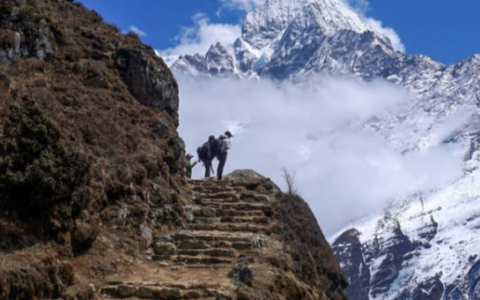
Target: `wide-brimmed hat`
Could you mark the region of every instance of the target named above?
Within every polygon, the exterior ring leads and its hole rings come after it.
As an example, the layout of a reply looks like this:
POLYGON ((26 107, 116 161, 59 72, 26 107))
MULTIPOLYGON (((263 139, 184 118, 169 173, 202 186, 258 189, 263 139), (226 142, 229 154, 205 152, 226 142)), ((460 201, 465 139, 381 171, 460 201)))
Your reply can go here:
POLYGON ((193 158, 193 155, 189 154, 187 154, 186 157, 188 159, 193 158))
POLYGON ((233 137, 233 136, 230 131, 226 131, 224 134, 230 138, 233 137))

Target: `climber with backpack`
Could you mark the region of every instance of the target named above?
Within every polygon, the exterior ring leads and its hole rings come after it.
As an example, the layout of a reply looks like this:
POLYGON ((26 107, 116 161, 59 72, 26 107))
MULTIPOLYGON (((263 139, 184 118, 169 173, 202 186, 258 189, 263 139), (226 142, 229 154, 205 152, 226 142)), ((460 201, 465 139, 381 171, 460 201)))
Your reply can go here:
POLYGON ((223 173, 228 154, 228 151, 231 147, 231 143, 230 138, 233 137, 233 136, 230 131, 225 131, 224 135, 220 135, 217 141, 216 145, 218 148, 216 152, 216 156, 219 161, 218 167, 217 170, 217 176, 218 180, 222 180, 223 173))
POLYGON ((213 172, 212 163, 213 159, 216 157, 218 152, 217 141, 213 135, 211 135, 208 140, 207 142, 206 142, 201 146, 197 148, 197 153, 199 158, 199 162, 202 162, 205 168, 205 178, 211 177, 210 176, 210 172, 213 172))

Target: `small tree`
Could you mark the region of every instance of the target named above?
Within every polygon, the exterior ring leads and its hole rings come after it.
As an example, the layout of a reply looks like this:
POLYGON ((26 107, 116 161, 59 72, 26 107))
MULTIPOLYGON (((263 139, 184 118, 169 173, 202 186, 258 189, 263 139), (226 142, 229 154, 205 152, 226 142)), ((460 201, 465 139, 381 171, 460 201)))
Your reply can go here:
POLYGON ((18 104, 12 105, 9 117, 4 123, 3 137, 0 141, 0 209, 15 211, 20 215, 34 219, 46 219, 53 218, 63 220, 74 218, 88 205, 90 194, 88 184, 91 166, 87 159, 79 152, 74 150, 63 141, 60 129, 49 119, 45 115, 30 98, 26 97, 18 104))
POLYGON ((284 167, 283 169, 282 167, 282 176, 287 186, 288 191, 286 192, 291 196, 299 196, 298 192, 296 172, 295 171, 291 171, 284 167))

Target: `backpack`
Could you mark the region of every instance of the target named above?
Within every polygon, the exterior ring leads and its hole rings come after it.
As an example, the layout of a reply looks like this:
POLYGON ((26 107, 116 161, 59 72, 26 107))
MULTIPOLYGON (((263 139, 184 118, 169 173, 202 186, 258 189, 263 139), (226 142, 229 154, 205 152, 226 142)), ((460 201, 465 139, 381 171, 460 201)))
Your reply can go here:
POLYGON ((209 142, 206 142, 201 146, 197 148, 197 152, 198 156, 201 161, 206 161, 211 160, 211 154, 209 142))
POLYGON ((219 153, 221 153, 225 152, 229 150, 231 146, 231 143, 227 137, 222 135, 217 141, 219 150, 219 153))

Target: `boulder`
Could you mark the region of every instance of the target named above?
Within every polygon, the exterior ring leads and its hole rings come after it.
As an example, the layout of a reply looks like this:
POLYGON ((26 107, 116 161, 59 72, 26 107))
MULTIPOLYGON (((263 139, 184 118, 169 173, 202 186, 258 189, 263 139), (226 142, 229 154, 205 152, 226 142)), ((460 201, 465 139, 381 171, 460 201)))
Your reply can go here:
POLYGON ((230 277, 234 279, 236 281, 241 282, 247 285, 251 286, 254 279, 254 275, 251 269, 246 264, 242 263, 236 263, 233 269, 230 273, 230 277))
POLYGON ((236 170, 229 174, 225 176, 225 180, 232 181, 232 186, 244 186, 250 190, 255 190, 256 188, 261 186, 264 190, 270 192, 268 193, 275 194, 281 192, 281 189, 276 185, 270 179, 263 176, 251 169, 244 170, 236 170))
POLYGON ((158 242, 153 245, 153 250, 155 254, 160 255, 175 255, 177 252, 177 248, 173 243, 163 242, 158 242))

